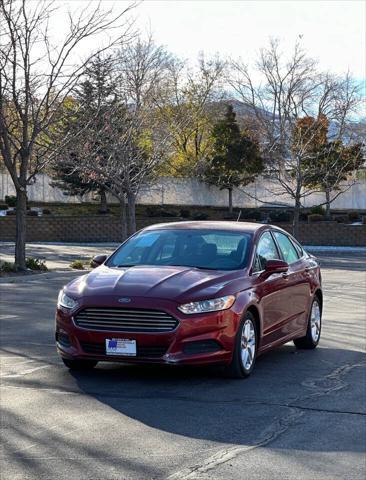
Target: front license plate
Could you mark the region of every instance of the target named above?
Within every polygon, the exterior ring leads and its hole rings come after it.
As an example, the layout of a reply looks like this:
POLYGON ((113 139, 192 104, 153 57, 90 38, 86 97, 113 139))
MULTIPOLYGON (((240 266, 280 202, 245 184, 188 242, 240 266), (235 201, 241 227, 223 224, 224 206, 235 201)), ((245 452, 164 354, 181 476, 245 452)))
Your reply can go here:
POLYGON ((114 339, 106 339, 106 355, 110 355, 136 356, 136 340, 124 339, 118 339, 112 338, 114 339))

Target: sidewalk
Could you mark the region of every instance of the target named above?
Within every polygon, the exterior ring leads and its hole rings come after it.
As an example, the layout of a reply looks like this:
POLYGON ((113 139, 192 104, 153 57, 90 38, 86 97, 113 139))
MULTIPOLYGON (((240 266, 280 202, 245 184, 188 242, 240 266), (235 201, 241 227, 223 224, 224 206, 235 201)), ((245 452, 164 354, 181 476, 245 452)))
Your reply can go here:
MULTIPOLYGON (((27 256, 46 260, 47 267, 51 270, 68 270, 71 262, 75 260, 90 260, 93 256, 101 254, 110 254, 118 247, 119 243, 77 243, 73 244, 40 242, 27 244, 27 256)), ((304 246, 305 250, 310 253, 327 255, 331 254, 352 255, 356 254, 361 256, 366 255, 366 247, 349 247, 327 246, 304 246)), ((14 262, 14 243, 10 242, 0 242, 0 260, 14 262)))
MULTIPOLYGON (((117 248, 118 244, 76 244, 54 243, 31 243, 27 245, 26 256, 45 260, 49 270, 62 270, 69 269, 69 264, 75 260, 83 260, 87 261, 96 255, 103 254, 110 254, 117 248)), ((0 242, 0 260, 4 261, 13 262, 14 260, 14 243, 10 242, 0 242)))

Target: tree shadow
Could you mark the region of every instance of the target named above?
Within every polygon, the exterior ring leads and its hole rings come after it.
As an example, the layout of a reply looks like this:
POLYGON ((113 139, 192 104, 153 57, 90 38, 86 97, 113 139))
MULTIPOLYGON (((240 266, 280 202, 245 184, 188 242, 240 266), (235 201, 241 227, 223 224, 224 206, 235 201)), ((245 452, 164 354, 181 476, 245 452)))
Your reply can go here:
MULTIPOLYGON (((302 404, 311 405, 314 397, 319 403, 319 398, 324 397, 324 402, 329 410, 329 394, 333 397, 341 394, 343 378, 327 377, 341 365, 356 365, 355 368, 365 367, 366 359, 364 353, 340 349, 320 348, 314 351, 298 351, 289 344, 259 358, 253 375, 248 379, 241 381, 226 378, 219 368, 211 367, 173 367, 142 365, 102 364, 91 372, 85 373, 70 373, 81 391, 124 415, 155 429, 186 437, 221 443, 251 443, 266 425, 262 418, 273 421, 279 410, 284 412, 290 407, 302 404), (244 435, 241 426, 248 425, 249 421, 256 435, 244 435), (258 420, 259 430, 254 424, 258 420)), ((360 443, 348 447, 354 451, 362 451, 365 446, 360 443)), ((313 451, 312 443, 305 445, 308 450, 313 451)), ((323 448, 327 451, 329 447, 325 442, 323 448)))

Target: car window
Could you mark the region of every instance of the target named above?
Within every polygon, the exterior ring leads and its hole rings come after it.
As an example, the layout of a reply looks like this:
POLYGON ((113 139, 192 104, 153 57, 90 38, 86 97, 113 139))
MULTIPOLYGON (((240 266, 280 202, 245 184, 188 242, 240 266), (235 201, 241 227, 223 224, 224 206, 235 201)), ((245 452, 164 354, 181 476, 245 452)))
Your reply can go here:
POLYGON ((293 263, 299 259, 299 254, 298 252, 290 240, 288 236, 279 232, 273 232, 276 239, 278 243, 280 249, 283 256, 284 261, 285 261, 289 264, 293 263))
POLYGON ((266 266, 267 260, 275 260, 280 258, 277 248, 273 239, 270 232, 263 233, 258 242, 253 270, 255 272, 264 270, 266 266))
POLYGON ((190 266, 200 268, 231 270, 243 268, 247 265, 247 260, 251 242, 251 237, 248 233, 216 230, 192 229, 172 229, 160 230, 153 231, 144 231, 132 237, 115 252, 105 265, 109 266, 168 265, 190 266))
POLYGON ((294 246, 297 251, 299 258, 303 257, 304 255, 304 251, 302 247, 296 240, 291 237, 289 237, 291 241, 291 242, 294 246))

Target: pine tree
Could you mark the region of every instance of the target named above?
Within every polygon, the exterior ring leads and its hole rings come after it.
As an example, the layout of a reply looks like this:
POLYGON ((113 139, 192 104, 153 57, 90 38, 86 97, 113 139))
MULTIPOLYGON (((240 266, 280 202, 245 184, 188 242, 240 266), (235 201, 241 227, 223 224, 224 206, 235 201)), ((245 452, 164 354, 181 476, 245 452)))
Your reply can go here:
MULTIPOLYGON (((99 137, 98 133, 103 129, 104 116, 109 110, 115 101, 116 91, 116 83, 112 75, 113 63, 112 57, 104 57, 98 56, 85 68, 84 80, 78 88, 71 104, 71 110, 66 130, 74 132, 76 141, 61 153, 67 158, 58 158, 57 164, 52 175, 53 179, 52 185, 62 189, 65 195, 84 195, 91 192, 97 192, 100 197, 100 213, 108 213, 105 187, 100 185, 94 180, 92 175, 81 174, 74 166, 77 161, 79 147, 78 143, 92 142, 95 147, 99 137)), ((100 142, 96 149, 102 162, 107 153, 104 142, 100 142)))
POLYGON ((212 130, 213 144, 214 142, 213 154, 205 164, 201 176, 205 181, 217 186, 221 189, 228 189, 229 212, 232 213, 232 192, 234 187, 247 185, 255 179, 263 170, 263 160, 261 156, 258 144, 247 131, 241 131, 237 122, 235 113, 232 106, 228 105, 224 118, 216 123, 212 130))

